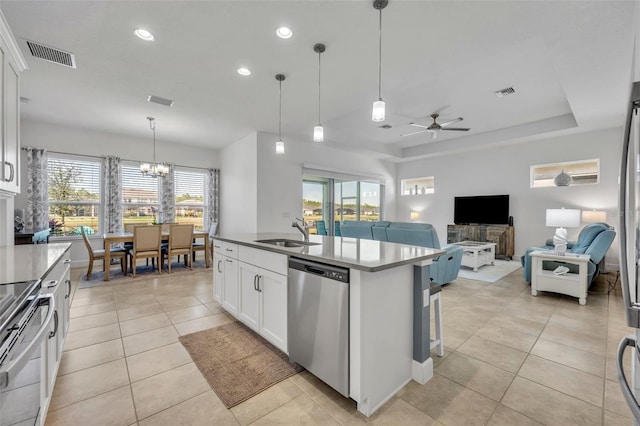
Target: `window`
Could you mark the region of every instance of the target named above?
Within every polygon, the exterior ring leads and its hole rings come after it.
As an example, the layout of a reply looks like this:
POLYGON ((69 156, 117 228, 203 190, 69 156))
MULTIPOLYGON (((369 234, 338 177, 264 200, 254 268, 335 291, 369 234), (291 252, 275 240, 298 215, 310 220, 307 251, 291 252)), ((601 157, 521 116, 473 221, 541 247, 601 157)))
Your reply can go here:
POLYGON ((50 153, 48 157, 47 171, 48 175, 49 216, 50 226, 54 235, 81 235, 80 226, 85 226, 88 234, 100 232, 101 202, 102 198, 101 191, 101 160, 84 157, 50 153))
POLYGON ((434 193, 434 189, 435 185, 434 180, 434 176, 426 177, 407 179, 401 179, 401 196, 411 195, 430 194, 434 193))
POLYGON ((196 171, 174 170, 175 198, 175 221, 181 224, 193 224, 195 229, 203 230, 205 227, 204 221, 205 213, 205 200, 207 176, 207 171, 196 171))
POLYGON ((162 221, 162 217, 158 217, 160 209, 158 191, 161 180, 147 176, 143 176, 140 172, 138 164, 123 162, 121 170, 122 176, 122 197, 123 225, 136 224, 149 224, 162 221))
POLYGON ((531 188, 577 185, 590 184, 595 184, 599 183, 599 159, 586 160, 548 164, 534 165, 530 167, 530 184, 531 188), (568 181, 570 185, 557 185, 555 179, 562 171, 571 177, 568 181))

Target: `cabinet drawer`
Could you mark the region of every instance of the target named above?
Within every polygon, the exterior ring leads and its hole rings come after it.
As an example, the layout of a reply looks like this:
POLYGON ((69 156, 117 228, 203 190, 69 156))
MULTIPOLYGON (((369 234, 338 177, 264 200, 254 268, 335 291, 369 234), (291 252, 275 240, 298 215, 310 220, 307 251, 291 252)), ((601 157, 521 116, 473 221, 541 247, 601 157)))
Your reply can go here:
MULTIPOLYGON (((70 267, 71 260, 70 259, 70 253, 68 250, 59 260, 56 264, 42 279, 43 287, 47 287, 47 282, 52 280, 59 281, 64 280, 66 274, 70 267)), ((66 283, 58 283, 62 285, 66 283)))
POLYGON ((286 276, 288 267, 286 255, 271 252, 264 250, 243 246, 239 246, 239 255, 238 259, 243 262, 251 264, 286 276))
POLYGON ((239 245, 226 242, 222 241, 224 242, 221 242, 221 249, 219 253, 230 258, 237 259, 238 257, 238 246, 239 245))

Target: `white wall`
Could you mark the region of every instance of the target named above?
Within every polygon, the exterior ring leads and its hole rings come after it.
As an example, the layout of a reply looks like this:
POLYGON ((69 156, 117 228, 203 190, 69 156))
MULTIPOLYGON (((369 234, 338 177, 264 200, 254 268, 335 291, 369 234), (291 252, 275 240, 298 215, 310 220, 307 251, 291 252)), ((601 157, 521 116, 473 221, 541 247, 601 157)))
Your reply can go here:
MULTIPOLYGON (((510 214, 514 217, 515 235, 515 252, 518 257, 528 247, 543 244, 546 239, 552 237, 554 230, 545 227, 545 213, 547 208, 572 208, 606 210, 608 214, 608 222, 618 228, 617 200, 619 161, 622 139, 622 128, 557 137, 490 149, 474 151, 399 164, 397 177, 398 189, 401 179, 435 175, 435 193, 427 195, 414 195, 398 197, 397 220, 408 221, 411 210, 420 211, 420 222, 432 223, 436 228, 442 245, 446 242, 446 225, 453 222, 454 196, 510 194, 510 214), (592 185, 530 189, 530 165, 589 159, 600 158, 600 183, 592 185)), ((614 241, 607 257, 606 262, 617 264, 617 241, 614 241)), ((570 239, 574 239, 580 231, 576 229, 568 229, 570 239)))
POLYGON ((285 140, 286 150, 285 155, 275 155, 276 136, 265 133, 258 133, 257 143, 258 161, 257 192, 258 221, 257 232, 298 232, 290 226, 294 218, 302 216, 302 172, 303 164, 312 164, 329 170, 364 176, 378 176, 386 182, 384 213, 385 220, 394 220, 396 204, 395 164, 356 153, 344 151, 319 143, 305 141, 285 140))
POLYGON ((220 227, 219 234, 257 233, 258 214, 257 195, 258 164, 257 147, 257 134, 253 133, 248 136, 226 147, 221 150, 220 203, 221 208, 220 215, 220 227))

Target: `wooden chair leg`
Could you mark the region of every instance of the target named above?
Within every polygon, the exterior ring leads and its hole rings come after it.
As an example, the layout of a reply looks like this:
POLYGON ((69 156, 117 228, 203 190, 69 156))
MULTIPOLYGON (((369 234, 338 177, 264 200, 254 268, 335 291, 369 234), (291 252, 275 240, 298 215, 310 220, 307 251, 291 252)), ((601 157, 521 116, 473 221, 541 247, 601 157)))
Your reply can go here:
POLYGON ((89 262, 88 269, 86 277, 86 280, 91 280, 92 271, 93 267, 93 259, 90 259, 89 262))
POLYGON ((168 273, 171 274, 171 258, 170 253, 167 253, 168 270, 168 273))
POLYGON ((126 275, 126 256, 122 257, 120 259, 121 270, 124 275, 126 275))
MULTIPOLYGON (((158 270, 157 274, 161 274, 161 264, 160 259, 161 259, 159 255, 157 258, 157 259, 158 264, 158 270)), ((152 261, 153 263, 153 259, 156 259, 156 258, 152 258, 152 261)))
POLYGON ((136 274, 137 258, 133 256, 131 258, 131 263, 132 275, 134 279, 136 276, 136 274))

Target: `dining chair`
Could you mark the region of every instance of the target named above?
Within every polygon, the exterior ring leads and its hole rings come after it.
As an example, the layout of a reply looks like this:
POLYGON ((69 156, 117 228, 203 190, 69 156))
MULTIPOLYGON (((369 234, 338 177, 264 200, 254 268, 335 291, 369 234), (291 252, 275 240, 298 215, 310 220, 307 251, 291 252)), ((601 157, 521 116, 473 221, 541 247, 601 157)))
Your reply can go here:
MULTIPOLYGON (((80 226, 83 239, 89 255, 89 262, 86 280, 91 280, 94 260, 102 260, 103 264, 103 272, 107 266, 105 262, 105 249, 94 249, 91 245, 85 231, 84 226, 80 226)), ((112 248, 110 251, 111 258, 119 258, 122 272, 126 275, 127 259, 127 252, 121 248, 112 248)))
POLYGON ((133 277, 136 277, 137 260, 140 258, 152 258, 152 268, 154 265, 154 260, 157 260, 158 270, 159 275, 161 272, 161 254, 162 232, 162 227, 159 225, 146 225, 142 226, 136 226, 134 229, 133 247, 129 252, 133 277))
POLYGON ((218 224, 217 222, 213 222, 209 230, 208 238, 206 239, 204 243, 194 243, 192 251, 193 251, 193 260, 195 260, 195 251, 206 251, 206 245, 204 244, 209 244, 211 258, 213 258, 213 238, 217 232, 218 224))
POLYGON ((168 265, 168 272, 171 273, 171 258, 174 256, 178 256, 178 261, 180 260, 179 256, 184 255, 185 267, 187 264, 187 259, 189 260, 188 265, 191 270, 192 268, 192 262, 193 230, 193 225, 189 224, 184 225, 176 224, 171 224, 169 231, 169 239, 167 244, 162 244, 162 267, 164 264, 164 258, 167 257, 168 265))

